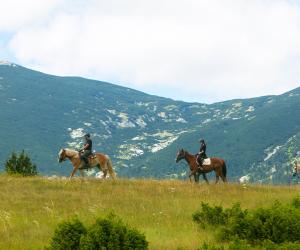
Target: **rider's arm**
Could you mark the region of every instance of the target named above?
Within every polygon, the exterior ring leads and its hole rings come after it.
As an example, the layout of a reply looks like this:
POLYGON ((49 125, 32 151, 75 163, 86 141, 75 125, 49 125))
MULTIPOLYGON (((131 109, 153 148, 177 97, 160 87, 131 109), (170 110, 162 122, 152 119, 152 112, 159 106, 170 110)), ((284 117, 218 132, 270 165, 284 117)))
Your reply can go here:
POLYGON ((78 151, 82 151, 86 149, 89 145, 90 144, 86 144, 78 151))

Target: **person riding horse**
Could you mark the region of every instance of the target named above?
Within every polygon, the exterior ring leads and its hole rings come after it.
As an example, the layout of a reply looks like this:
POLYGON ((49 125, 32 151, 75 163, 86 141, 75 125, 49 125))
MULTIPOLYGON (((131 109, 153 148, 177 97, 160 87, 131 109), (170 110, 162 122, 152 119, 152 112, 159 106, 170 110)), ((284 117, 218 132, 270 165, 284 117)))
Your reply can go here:
POLYGON ((205 139, 200 139, 199 142, 200 142, 200 146, 199 153, 198 152, 196 160, 198 165, 199 170, 203 171, 204 170, 203 165, 203 160, 207 158, 206 151, 206 144, 204 140, 205 139))
POLYGON ((79 151, 81 153, 80 156, 81 160, 86 164, 81 167, 84 169, 88 169, 89 167, 88 157, 92 154, 92 141, 89 133, 88 133, 84 135, 85 140, 85 144, 84 145, 79 151))

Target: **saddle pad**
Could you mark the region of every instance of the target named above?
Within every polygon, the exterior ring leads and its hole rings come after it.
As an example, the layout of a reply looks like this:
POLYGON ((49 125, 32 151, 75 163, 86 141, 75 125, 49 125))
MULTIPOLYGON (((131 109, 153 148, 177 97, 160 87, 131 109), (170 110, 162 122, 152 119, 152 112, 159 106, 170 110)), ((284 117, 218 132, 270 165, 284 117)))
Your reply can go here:
POLYGON ((210 165, 211 163, 211 159, 209 158, 205 158, 207 159, 204 159, 202 164, 205 165, 210 165))

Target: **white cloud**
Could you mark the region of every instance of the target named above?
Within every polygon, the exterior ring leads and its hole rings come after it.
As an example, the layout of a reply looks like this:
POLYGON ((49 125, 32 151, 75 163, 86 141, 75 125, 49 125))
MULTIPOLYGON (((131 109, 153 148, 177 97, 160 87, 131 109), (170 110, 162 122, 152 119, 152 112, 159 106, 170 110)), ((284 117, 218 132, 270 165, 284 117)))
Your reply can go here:
POLYGON ((209 102, 233 98, 248 97, 269 94, 277 94, 299 86, 300 78, 299 72, 300 66, 300 10, 297 3, 286 0, 262 1, 222 0, 199 1, 193 0, 182 1, 176 0, 153 1, 133 0, 123 1, 119 0, 103 1, 45 1, 41 4, 37 1, 31 0, 26 10, 22 12, 18 18, 8 15, 10 10, 6 9, 8 21, 3 27, 4 18, 0 19, 0 28, 9 28, 15 33, 9 47, 21 64, 49 73, 61 75, 79 75, 129 86, 146 92, 180 99, 209 102))
POLYGON ((17 29, 33 23, 34 22, 38 22, 44 20, 45 16, 49 15, 59 3, 62 0, 42 0, 44 1, 36 0, 28 0, 24 1, 20 0, 11 0, 7 1, 1 0, 0 17, 0 31, 9 31, 17 29))

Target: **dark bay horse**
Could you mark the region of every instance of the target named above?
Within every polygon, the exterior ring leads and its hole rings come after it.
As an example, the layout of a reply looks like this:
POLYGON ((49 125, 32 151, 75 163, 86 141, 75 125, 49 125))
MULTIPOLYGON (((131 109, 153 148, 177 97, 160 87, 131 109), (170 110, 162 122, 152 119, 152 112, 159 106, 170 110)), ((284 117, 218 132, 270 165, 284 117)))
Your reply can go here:
POLYGON ((203 171, 200 170, 196 162, 196 156, 191 154, 183 149, 182 149, 178 151, 176 159, 177 164, 180 160, 185 159, 188 164, 190 168, 190 172, 189 177, 191 182, 191 177, 194 176, 195 183, 199 181, 199 174, 203 174, 202 175, 207 184, 209 184, 208 179, 207 181, 206 173, 208 173, 212 171, 215 171, 216 175, 216 179, 215 183, 218 183, 220 177, 224 181, 222 182, 227 182, 226 175, 227 171, 225 162, 223 159, 214 157, 209 159, 211 159, 211 163, 208 165, 202 165, 203 167, 203 171))
MULTIPOLYGON (((103 173, 103 175, 104 180, 106 176, 109 171, 109 174, 112 179, 116 179, 116 176, 114 171, 113 168, 111 160, 108 155, 107 155, 100 153, 95 153, 95 158, 94 156, 91 160, 90 158, 89 161, 90 168, 94 167, 98 167, 103 173)), ((68 159, 70 160, 73 166, 73 170, 71 173, 70 178, 72 178, 77 170, 79 169, 82 177, 83 175, 83 171, 82 167, 83 163, 81 159, 80 158, 79 152, 74 150, 68 149, 61 149, 58 155, 58 160, 60 163, 65 160, 68 159)))

